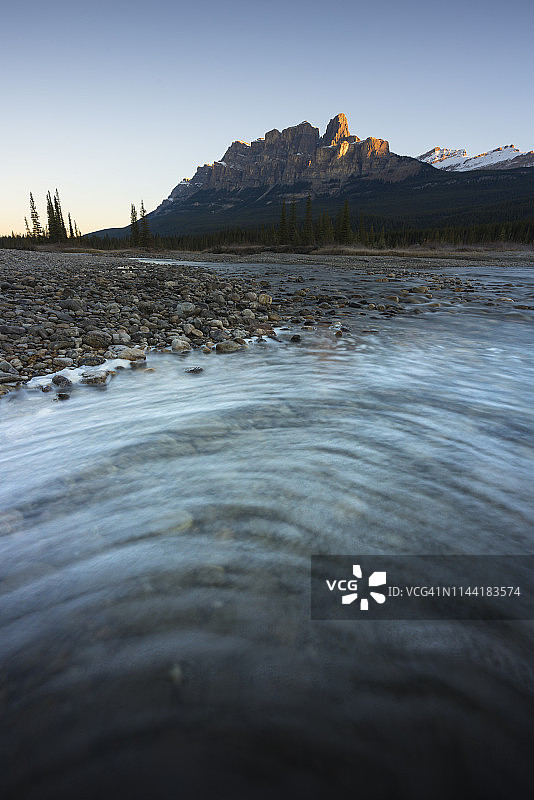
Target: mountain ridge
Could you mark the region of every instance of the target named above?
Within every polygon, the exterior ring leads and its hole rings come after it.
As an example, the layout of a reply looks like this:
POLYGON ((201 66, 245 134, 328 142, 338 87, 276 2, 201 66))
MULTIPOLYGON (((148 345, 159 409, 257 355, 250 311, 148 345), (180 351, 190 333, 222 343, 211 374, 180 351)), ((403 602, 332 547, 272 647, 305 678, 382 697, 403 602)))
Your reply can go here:
POLYGON ((324 134, 320 136, 319 129, 305 121, 280 131, 276 128, 250 143, 237 140, 230 145, 220 160, 199 166, 191 179, 183 179, 153 213, 164 212, 169 204, 182 203, 200 189, 233 191, 263 186, 267 189, 276 185, 291 185, 304 181, 311 195, 338 190, 343 183, 354 177, 374 178, 392 182, 421 173, 420 162, 416 159, 391 153, 387 140, 369 137, 362 141, 359 137, 350 133, 346 116, 341 112, 331 119, 324 134))
MULTIPOLYGON (((219 161, 199 166, 192 178, 182 180, 147 218, 153 233, 165 235, 211 232, 224 229, 276 225, 279 221, 281 203, 295 201, 301 214, 310 195, 316 209, 336 214, 346 199, 354 212, 393 218, 396 225, 417 225, 462 224, 463 217, 491 221, 510 214, 513 205, 523 217, 534 200, 534 170, 530 168, 517 169, 495 168, 463 170, 448 170, 426 162, 441 155, 443 160, 452 157, 452 152, 436 147, 417 159, 392 153, 387 140, 371 137, 362 140, 350 132, 346 116, 342 112, 331 119, 321 136, 318 128, 305 121, 280 131, 275 128, 250 143, 239 140, 232 142, 219 161)), ((129 226, 96 231, 91 235, 125 237, 129 235, 129 226)), ((455 151, 458 159, 468 158, 464 151, 455 151)))
POLYGON ((504 146, 470 157, 465 149, 452 150, 447 148, 436 147, 419 156, 418 160, 423 163, 427 163, 436 168, 453 172, 493 169, 502 170, 515 169, 534 166, 534 150, 524 152, 520 151, 513 144, 504 146))

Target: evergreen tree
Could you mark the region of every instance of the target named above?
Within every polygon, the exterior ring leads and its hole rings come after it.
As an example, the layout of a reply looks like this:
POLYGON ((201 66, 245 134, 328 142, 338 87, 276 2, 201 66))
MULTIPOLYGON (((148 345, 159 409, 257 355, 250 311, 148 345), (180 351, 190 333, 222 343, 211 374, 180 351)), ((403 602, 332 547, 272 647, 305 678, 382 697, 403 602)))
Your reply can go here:
POLYGON ((325 243, 324 222, 324 212, 320 212, 317 222, 315 226, 315 237, 316 241, 319 246, 323 245, 325 243))
POLYGON ((353 234, 350 222, 350 212, 348 198, 345 202, 340 218, 340 222, 339 241, 344 244, 350 244, 353 239, 353 234))
POLYGON ((364 219, 362 211, 360 212, 359 219, 358 238, 359 242, 363 245, 367 245, 367 235, 365 227, 364 219))
POLYGON ((30 191, 30 216, 32 223, 32 233, 33 237, 38 238, 43 237, 44 233, 40 223, 39 216, 36 207, 34 199, 30 191))
POLYGON ((130 238, 130 245, 133 247, 138 247, 140 242, 140 236, 139 225, 137 216, 137 212, 134 204, 131 204, 131 215, 130 238))
POLYGON ((278 230, 278 239, 281 244, 288 244, 289 240, 289 231, 287 222, 286 209, 285 198, 282 202, 282 205, 280 219, 278 230))
POLYGON ((70 212, 68 213, 69 233, 69 238, 74 240, 75 236, 70 212))
POLYGON ((297 219, 296 202, 293 196, 290 210, 288 231, 290 243, 293 245, 298 245, 299 237, 297 223, 297 219))
POLYGON ((49 190, 46 197, 48 226, 48 237, 53 243, 60 241, 61 237, 61 230, 52 198, 49 190))
POLYGON ((57 187, 54 198, 54 212, 55 212, 57 228, 59 233, 59 240, 64 241, 67 239, 67 234, 66 227, 64 221, 60 202, 59 195, 57 187))
POLYGON ((328 212, 325 212, 324 217, 324 231, 325 243, 334 243, 334 227, 330 216, 328 212))
POLYGON ((146 218, 146 212, 144 206, 143 200, 142 199, 140 209, 139 232, 139 243, 142 248, 149 249, 151 245, 152 241, 152 235, 150 231, 148 220, 146 218))
POLYGON ((304 245, 313 245, 315 240, 312 214, 311 197, 309 194, 307 202, 304 220, 301 233, 301 240, 304 245))

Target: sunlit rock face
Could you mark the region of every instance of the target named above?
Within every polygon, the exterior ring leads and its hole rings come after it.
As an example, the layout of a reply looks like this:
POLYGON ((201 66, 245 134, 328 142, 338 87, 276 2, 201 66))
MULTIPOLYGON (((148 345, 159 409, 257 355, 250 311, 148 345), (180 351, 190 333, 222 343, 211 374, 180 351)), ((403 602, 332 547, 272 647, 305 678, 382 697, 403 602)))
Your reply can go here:
POLYGON ((359 138, 350 134, 347 120, 345 114, 341 113, 331 119, 323 136, 320 141, 321 146, 336 146, 340 141, 345 140, 353 142, 360 142, 359 138))
POLYGON ((358 136, 351 134, 345 114, 340 113, 331 119, 323 135, 307 121, 280 131, 276 129, 268 131, 265 136, 252 142, 234 141, 225 152, 220 161, 199 166, 193 178, 181 181, 173 190, 169 198, 161 204, 160 210, 172 203, 182 203, 198 190, 207 190, 233 192, 249 188, 270 188, 276 185, 291 187, 304 181, 307 193, 313 194, 338 192, 345 182, 354 178, 365 178, 396 182, 419 173, 422 169, 420 161, 391 153, 387 141, 371 137, 362 141, 358 136))

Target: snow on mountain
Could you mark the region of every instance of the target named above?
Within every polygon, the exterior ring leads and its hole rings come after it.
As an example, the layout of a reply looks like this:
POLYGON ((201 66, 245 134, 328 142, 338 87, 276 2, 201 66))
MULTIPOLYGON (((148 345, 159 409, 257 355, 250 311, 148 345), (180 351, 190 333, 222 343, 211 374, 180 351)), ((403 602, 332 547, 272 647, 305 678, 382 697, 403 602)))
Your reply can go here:
POLYGON ((445 148, 436 147, 418 157, 418 160, 432 165, 437 168, 449 171, 465 171, 483 169, 507 169, 534 166, 534 151, 524 152, 519 151, 514 145, 508 145, 474 156, 468 156, 465 149, 452 150, 445 148))

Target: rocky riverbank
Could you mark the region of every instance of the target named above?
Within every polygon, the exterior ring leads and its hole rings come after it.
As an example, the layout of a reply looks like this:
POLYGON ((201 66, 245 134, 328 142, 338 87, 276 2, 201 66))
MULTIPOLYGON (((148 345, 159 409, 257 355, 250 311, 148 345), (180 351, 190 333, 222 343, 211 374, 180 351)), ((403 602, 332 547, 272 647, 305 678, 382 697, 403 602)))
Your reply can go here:
MULTIPOLYGON (((186 264, 154 263, 121 255, 103 255, 3 250, 0 254, 0 395, 36 377, 75 367, 88 368, 81 382, 102 383, 108 378, 106 370, 93 370, 108 359, 123 358, 135 365, 144 362, 147 349, 168 349, 181 354, 198 347, 207 352, 229 353, 244 348, 251 337, 275 336, 273 328, 287 323, 307 327, 339 320, 333 335, 343 335, 343 321, 348 312, 377 320, 384 316, 435 309, 443 304, 478 301, 494 304, 472 281, 425 271, 438 268, 436 262, 415 264, 407 258, 374 259, 362 257, 328 256, 318 259, 327 270, 355 271, 351 292, 341 292, 336 287, 310 283, 298 270, 318 261, 317 257, 267 253, 249 256, 177 254, 186 264), (282 278, 265 280, 236 265, 250 263, 295 265, 295 271, 286 272, 282 278), (205 259, 235 263, 236 268, 231 275, 208 269, 205 259)), ((58 389, 68 385, 68 379, 58 375, 54 380, 58 389)))

